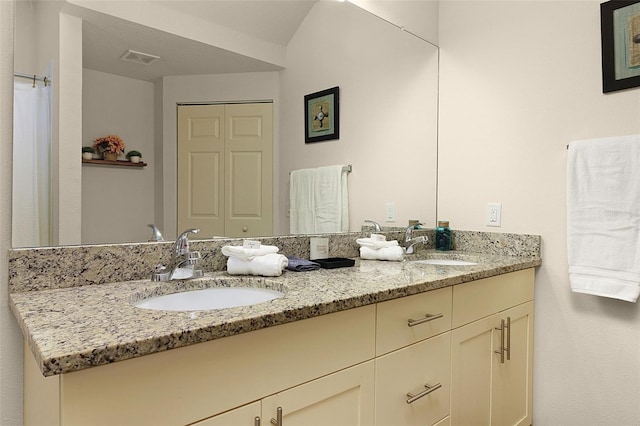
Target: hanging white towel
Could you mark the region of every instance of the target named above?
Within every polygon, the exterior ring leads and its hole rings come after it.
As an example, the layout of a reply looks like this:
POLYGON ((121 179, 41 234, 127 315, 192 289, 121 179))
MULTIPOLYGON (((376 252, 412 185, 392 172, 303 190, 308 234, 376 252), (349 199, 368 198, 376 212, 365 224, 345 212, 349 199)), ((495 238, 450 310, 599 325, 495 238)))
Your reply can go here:
POLYGON ((567 237, 570 286, 573 291, 635 302, 640 294, 640 135, 624 136, 572 142, 569 146, 567 169, 567 237))
POLYGON ((290 178, 290 233, 295 234, 329 233, 344 232, 349 231, 347 171, 345 166, 339 165, 292 171, 290 178))

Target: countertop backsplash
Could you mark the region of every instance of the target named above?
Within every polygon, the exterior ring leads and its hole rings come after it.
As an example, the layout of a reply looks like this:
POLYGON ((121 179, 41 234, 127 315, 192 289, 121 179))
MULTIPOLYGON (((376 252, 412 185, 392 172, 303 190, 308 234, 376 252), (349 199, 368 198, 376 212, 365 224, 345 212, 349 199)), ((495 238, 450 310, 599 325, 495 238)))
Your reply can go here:
MULTIPOLYGON (((173 241, 161 242, 51 247, 10 250, 8 255, 9 293, 73 287, 137 280, 149 278, 156 265, 171 263, 173 241)), ((453 230, 452 235, 452 245, 455 250, 471 253, 540 258, 541 236, 535 235, 511 234, 453 230)), ((363 227, 363 232, 354 232, 339 234, 249 238, 260 241, 264 244, 277 246, 282 254, 304 258, 310 257, 310 237, 320 236, 329 238, 329 256, 352 258, 359 257, 359 247, 355 239, 369 236, 374 228, 363 227)), ((191 248, 202 254, 201 266, 205 273, 226 270, 226 258, 220 250, 223 245, 241 245, 243 238, 220 238, 208 240, 190 240, 191 248)), ((429 237, 429 242, 424 249, 433 249, 434 229, 414 230, 414 236, 425 235, 429 237)), ((404 241, 404 229, 379 232, 391 240, 404 241)))

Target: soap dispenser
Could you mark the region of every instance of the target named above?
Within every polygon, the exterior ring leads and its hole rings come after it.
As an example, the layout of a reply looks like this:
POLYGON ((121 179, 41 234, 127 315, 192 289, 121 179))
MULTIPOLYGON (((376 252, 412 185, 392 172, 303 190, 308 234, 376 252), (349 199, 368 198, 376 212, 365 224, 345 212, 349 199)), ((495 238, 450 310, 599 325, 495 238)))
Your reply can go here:
POLYGON ((438 225, 436 229, 435 244, 436 250, 447 251, 451 249, 451 230, 449 227, 449 221, 438 221, 438 225))

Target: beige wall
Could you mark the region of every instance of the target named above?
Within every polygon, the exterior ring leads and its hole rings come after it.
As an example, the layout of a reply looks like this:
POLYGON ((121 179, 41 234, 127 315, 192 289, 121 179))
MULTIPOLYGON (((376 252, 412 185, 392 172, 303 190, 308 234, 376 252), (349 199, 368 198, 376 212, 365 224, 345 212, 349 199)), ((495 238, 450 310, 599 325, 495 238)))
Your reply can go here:
POLYGON ((640 310, 636 304, 571 293, 567 277, 565 202, 567 143, 578 139, 640 133, 640 88, 604 95, 601 88, 599 0, 581 1, 443 1, 440 6, 441 75, 440 79, 439 216, 449 218, 453 227, 461 229, 541 234, 543 239, 543 264, 536 276, 534 395, 534 425, 636 425, 640 416, 640 310), (502 202, 502 229, 485 227, 485 210, 487 202, 502 202))
POLYGON ((83 73, 83 101, 82 146, 91 146, 96 137, 117 134, 122 138, 126 146, 125 151, 136 150, 142 152, 143 160, 148 164, 145 168, 127 167, 82 166, 82 244, 135 242, 146 241, 151 235, 151 230, 146 226, 154 222, 154 171, 156 165, 154 159, 154 87, 153 83, 85 69, 83 73))
POLYGON ((388 226, 406 226, 409 219, 418 219, 432 226, 435 222, 435 194, 437 119, 437 48, 347 3, 317 2, 287 47, 287 68, 281 72, 281 129, 279 174, 275 179, 282 193, 278 200, 280 219, 276 229, 281 233, 289 233, 288 205, 289 191, 289 172, 296 169, 341 164, 352 164, 353 172, 348 176, 349 194, 350 230, 359 230, 367 218, 388 226), (304 95, 340 85, 340 140, 305 144, 304 129, 304 95), (385 205, 388 201, 396 204, 396 222, 385 222, 385 205))
POLYGON ((8 305, 8 274, 6 260, 6 254, 11 244, 11 192, 12 167, 13 89, 13 30, 14 8, 13 2, 0 1, 0 254, 0 401, 0 425, 18 425, 22 423, 22 336, 8 305))

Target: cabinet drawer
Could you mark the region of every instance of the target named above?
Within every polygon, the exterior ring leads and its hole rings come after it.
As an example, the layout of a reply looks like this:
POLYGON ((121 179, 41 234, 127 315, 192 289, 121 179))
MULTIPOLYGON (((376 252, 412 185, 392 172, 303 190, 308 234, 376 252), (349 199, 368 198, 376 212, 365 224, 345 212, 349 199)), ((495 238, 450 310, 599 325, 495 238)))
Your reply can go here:
POLYGON ((440 289, 426 292, 381 303, 377 307, 376 347, 376 355, 381 355, 447 331, 451 329, 452 290, 450 286, 440 289), (425 321, 415 325, 409 326, 409 320, 425 321), (426 318, 433 315, 433 319, 426 318))
POLYGON ((453 314, 452 327, 456 328, 476 320, 534 299, 534 268, 515 272, 467 283, 453 286, 453 314))
POLYGON ((388 354, 376 359, 376 380, 375 417, 377 426, 414 425, 433 425, 445 418, 449 415, 450 400, 450 340, 451 332, 440 335, 388 354), (410 403, 408 393, 417 396, 423 392, 427 391, 426 385, 433 387, 440 386, 424 396, 410 403))

